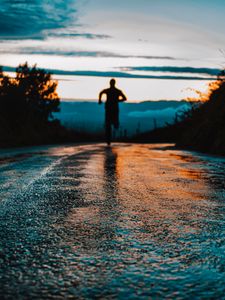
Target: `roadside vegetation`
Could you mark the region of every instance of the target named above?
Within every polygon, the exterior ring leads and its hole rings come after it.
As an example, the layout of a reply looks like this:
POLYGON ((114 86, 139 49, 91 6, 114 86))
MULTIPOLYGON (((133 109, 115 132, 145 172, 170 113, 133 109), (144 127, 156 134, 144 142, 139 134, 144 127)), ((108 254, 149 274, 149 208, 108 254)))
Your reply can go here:
POLYGON ((52 75, 44 70, 36 68, 36 65, 31 67, 26 63, 18 66, 15 76, 12 77, 5 74, 1 67, 0 72, 0 146, 3 147, 29 145, 45 144, 66 142, 70 142, 86 140, 90 138, 87 134, 67 129, 61 125, 59 121, 53 117, 53 113, 59 111, 60 107, 60 99, 57 93, 57 81, 52 79, 52 75))
POLYGON ((192 108, 188 114, 188 115, 184 117, 182 121, 185 125, 183 132, 178 136, 177 143, 178 146, 186 147, 205 152, 225 155, 225 71, 222 71, 218 76, 217 80, 209 84, 207 93, 202 93, 198 92, 198 97, 195 99, 189 99, 192 104, 192 108))
POLYGON ((222 71, 218 76, 216 81, 212 82, 208 85, 208 89, 206 93, 203 93, 196 91, 198 97, 186 99, 190 105, 188 110, 182 111, 176 116, 174 121, 172 124, 168 124, 162 128, 158 128, 152 131, 138 135, 134 139, 134 141, 143 142, 173 142, 179 147, 196 150, 204 152, 225 155, 225 71, 222 71))

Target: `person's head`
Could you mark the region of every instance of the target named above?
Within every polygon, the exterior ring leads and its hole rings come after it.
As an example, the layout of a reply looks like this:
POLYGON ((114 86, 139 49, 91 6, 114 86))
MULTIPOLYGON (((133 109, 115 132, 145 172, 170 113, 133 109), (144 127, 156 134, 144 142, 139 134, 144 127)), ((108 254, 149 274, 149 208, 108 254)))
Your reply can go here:
POLYGON ((110 82, 110 87, 115 87, 116 81, 115 79, 111 79, 110 82))

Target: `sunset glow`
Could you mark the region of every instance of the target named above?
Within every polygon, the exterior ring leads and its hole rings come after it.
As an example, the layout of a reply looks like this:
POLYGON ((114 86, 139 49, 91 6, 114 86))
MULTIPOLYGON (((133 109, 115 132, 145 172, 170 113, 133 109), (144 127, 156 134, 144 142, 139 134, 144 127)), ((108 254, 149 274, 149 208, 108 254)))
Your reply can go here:
POLYGON ((116 1, 111 2, 100 0, 71 0, 62 5, 55 1, 48 5, 41 0, 24 7, 23 0, 13 5, 9 0, 0 5, 2 16, 0 34, 1 38, 0 51, 0 64, 6 67, 14 67, 26 61, 31 65, 36 64, 41 68, 49 69, 59 81, 59 93, 62 99, 88 100, 97 99, 99 89, 106 85, 111 77, 118 78, 118 85, 126 91, 129 101, 172 99, 178 100, 195 96, 191 89, 196 89, 202 92, 206 91, 206 83, 215 79, 218 72, 223 66, 225 45, 224 38, 225 22, 223 16, 225 5, 224 1, 217 0, 213 2, 207 1, 183 1, 173 0, 169 2, 164 0, 157 1, 133 0, 116 1), (24 25, 20 22, 19 15, 23 15, 24 25), (7 19, 3 16, 9 11, 11 16, 7 19), (207 22, 209 14, 212 22, 207 22), (58 72, 63 72, 62 77, 58 72))

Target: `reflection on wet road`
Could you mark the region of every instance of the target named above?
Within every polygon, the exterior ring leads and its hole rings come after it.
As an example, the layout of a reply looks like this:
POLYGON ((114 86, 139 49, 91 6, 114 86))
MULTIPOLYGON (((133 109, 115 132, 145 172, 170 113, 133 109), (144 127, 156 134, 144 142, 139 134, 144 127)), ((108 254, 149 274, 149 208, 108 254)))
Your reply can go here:
POLYGON ((19 153, 14 152, 6 157, 0 153, 0 281, 0 291, 1 299, 168 299, 225 299, 225 159, 172 149, 166 145, 149 145, 115 144, 110 148, 100 144, 94 145, 22 149, 19 153))

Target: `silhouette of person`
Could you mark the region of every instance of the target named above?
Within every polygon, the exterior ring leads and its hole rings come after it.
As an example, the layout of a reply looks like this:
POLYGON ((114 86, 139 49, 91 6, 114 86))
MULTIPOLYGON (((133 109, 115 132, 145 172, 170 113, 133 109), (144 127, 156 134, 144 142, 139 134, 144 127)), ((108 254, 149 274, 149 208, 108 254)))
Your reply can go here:
POLYGON ((116 130, 117 129, 119 128, 119 102, 122 102, 127 100, 127 99, 123 92, 115 87, 116 81, 115 79, 111 79, 110 82, 110 88, 102 90, 99 95, 99 104, 103 103, 102 102, 102 97, 104 93, 106 95, 105 110, 105 127, 106 141, 109 146, 111 142, 111 138, 112 124, 116 130))

